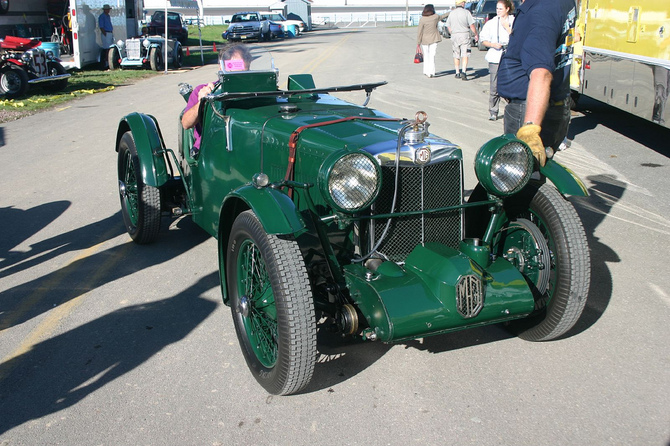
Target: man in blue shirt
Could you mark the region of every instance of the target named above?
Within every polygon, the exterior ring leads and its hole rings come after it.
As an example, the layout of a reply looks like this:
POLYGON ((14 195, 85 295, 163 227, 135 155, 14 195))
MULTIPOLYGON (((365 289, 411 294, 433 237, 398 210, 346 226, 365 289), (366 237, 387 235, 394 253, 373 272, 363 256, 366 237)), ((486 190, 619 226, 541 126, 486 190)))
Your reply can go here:
POLYGON ((102 8, 103 12, 98 19, 98 25, 100 29, 101 33, 101 38, 102 48, 106 50, 110 48, 114 44, 113 33, 113 27, 110 14, 111 6, 108 4, 104 4, 102 8))
POLYGON ((545 145, 557 149, 566 135, 570 118, 570 90, 569 81, 576 10, 575 0, 525 0, 518 10, 507 50, 500 62, 498 74, 498 94, 509 101, 505 109, 504 122, 505 133, 513 133, 529 145, 542 167, 546 161, 545 145))

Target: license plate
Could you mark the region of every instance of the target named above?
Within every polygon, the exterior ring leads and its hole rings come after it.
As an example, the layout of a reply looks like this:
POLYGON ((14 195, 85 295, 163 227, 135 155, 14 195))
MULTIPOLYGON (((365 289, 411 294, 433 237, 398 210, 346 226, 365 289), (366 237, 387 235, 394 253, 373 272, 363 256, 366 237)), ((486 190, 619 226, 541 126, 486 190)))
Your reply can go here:
POLYGON ((247 39, 248 36, 244 35, 242 35, 241 38, 242 40, 247 39))

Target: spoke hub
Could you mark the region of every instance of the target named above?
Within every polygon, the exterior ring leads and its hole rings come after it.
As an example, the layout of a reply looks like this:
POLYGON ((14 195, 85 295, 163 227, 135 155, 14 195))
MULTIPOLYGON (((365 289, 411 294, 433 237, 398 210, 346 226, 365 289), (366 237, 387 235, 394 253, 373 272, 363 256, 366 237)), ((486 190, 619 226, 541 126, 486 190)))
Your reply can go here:
POLYGON ((241 296, 240 295, 239 301, 237 307, 237 312, 243 316, 243 317, 248 318, 250 313, 250 303, 249 298, 245 295, 241 296))

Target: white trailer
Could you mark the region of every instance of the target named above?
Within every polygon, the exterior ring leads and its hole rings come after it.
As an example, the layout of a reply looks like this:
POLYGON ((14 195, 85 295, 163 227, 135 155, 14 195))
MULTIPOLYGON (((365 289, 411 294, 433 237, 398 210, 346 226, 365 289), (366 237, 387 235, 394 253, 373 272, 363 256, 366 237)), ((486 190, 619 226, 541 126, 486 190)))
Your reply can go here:
POLYGON ((136 17, 138 17, 134 0, 129 0, 128 3, 132 3, 130 11, 135 19, 134 29, 129 29, 129 23, 126 0, 70 0, 70 10, 72 25, 73 56, 62 56, 62 65, 68 68, 80 68, 101 61, 101 56, 106 48, 102 48, 101 35, 98 25, 98 17, 103 13, 102 6, 108 3, 112 8, 110 12, 113 28, 114 41, 130 37, 129 32, 134 36, 137 32, 136 17))

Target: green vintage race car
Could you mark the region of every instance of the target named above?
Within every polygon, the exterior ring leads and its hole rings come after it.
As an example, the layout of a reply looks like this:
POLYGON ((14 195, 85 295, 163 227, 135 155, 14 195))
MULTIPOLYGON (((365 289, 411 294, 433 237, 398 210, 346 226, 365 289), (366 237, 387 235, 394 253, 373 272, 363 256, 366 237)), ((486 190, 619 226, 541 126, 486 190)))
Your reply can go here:
POLYGON ((291 75, 286 90, 278 90, 278 72, 272 65, 262 66, 262 57, 256 56, 248 72, 220 72, 216 90, 200 102, 203 126, 200 152, 192 151, 193 131, 181 129, 177 150, 168 149, 154 117, 134 112, 121 119, 116 139, 120 200, 126 229, 136 243, 150 243, 159 236, 162 218, 187 216, 218 240, 220 282, 224 302, 230 307, 243 355, 256 380, 271 394, 296 394, 310 382, 317 358, 317 321, 328 321, 345 336, 391 343, 489 324, 505 323, 523 338, 538 341, 554 339, 566 333, 579 319, 587 298, 590 279, 589 249, 582 223, 565 194, 586 195, 584 184, 569 171, 551 159, 539 173, 529 147, 509 134, 492 139, 476 155, 475 170, 479 183, 468 199, 464 200, 462 152, 458 146, 429 132, 425 112, 405 121, 334 97, 339 92, 362 91, 368 95, 385 82, 326 88, 316 87, 310 74, 291 75))

